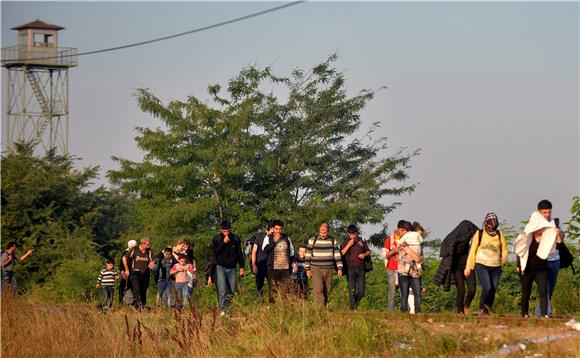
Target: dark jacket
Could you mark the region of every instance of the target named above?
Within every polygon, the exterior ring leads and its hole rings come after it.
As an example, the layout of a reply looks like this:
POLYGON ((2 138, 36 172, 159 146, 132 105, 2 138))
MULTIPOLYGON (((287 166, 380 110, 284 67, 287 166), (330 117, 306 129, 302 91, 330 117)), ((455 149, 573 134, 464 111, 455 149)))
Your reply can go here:
POLYGON ((212 240, 213 246, 213 252, 216 264, 228 268, 235 268, 237 264, 242 268, 244 267, 244 257, 241 246, 241 239, 236 235, 232 233, 229 235, 230 241, 226 244, 224 241, 224 235, 221 233, 214 236, 212 240))
POLYGON ((458 269, 462 257, 469 252, 470 240, 478 229, 478 227, 469 220, 464 220, 459 223, 457 227, 445 237, 441 244, 440 252, 441 262, 439 268, 434 277, 434 281, 439 284, 444 286, 444 291, 450 291, 450 285, 454 283, 454 277, 451 271, 458 269))
POLYGON ((155 282, 157 282, 160 280, 170 280, 175 281, 175 276, 171 276, 169 273, 170 269, 178 262, 172 257, 168 263, 164 258, 158 259, 157 257, 155 260, 155 265, 153 273, 155 282))
POLYGON ((206 259, 204 267, 205 272, 206 284, 209 278, 211 277, 213 283, 215 284, 217 279, 216 266, 215 262, 212 256, 208 259, 206 259))
POLYGON ((262 250, 263 242, 266 236, 268 236, 267 233, 258 233, 254 238, 253 244, 258 246, 256 247, 258 247, 256 258, 257 263, 263 263, 263 262, 267 263, 268 258, 268 254, 266 253, 262 250))
MULTIPOLYGON (((269 244, 264 247, 264 252, 267 256, 267 265, 269 269, 272 269, 274 261, 274 249, 276 245, 274 241, 273 234, 269 239, 269 244)), ((292 245, 287 235, 283 233, 280 240, 285 240, 287 243, 287 254, 289 266, 288 270, 292 269, 293 256, 291 255, 292 249, 292 245)))
MULTIPOLYGON (((370 251, 370 250, 366 241, 363 237, 357 236, 356 241, 354 246, 351 246, 344 256, 342 255, 343 263, 343 274, 348 273, 348 268, 359 269, 364 267, 364 260, 365 259, 361 260, 356 256, 360 253, 366 253, 370 251)), ((350 239, 347 237, 342 240, 340 249, 342 254, 342 249, 344 249, 348 243, 350 239)))

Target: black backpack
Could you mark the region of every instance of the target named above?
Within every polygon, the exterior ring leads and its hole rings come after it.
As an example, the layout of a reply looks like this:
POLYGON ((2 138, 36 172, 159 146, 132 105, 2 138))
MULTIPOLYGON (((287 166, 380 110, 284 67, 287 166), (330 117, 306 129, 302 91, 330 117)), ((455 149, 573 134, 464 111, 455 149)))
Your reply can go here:
POLYGON ((571 253, 564 243, 562 242, 563 243, 557 245, 557 249, 559 250, 560 260, 560 269, 571 267, 574 273, 575 273, 574 267, 573 267, 572 263, 574 259, 573 255, 571 253))

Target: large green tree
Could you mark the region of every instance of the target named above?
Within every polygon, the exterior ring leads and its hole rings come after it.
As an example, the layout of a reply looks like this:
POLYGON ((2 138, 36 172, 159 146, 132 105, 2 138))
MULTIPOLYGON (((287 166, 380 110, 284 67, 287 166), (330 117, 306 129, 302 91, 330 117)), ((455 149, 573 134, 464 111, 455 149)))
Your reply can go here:
POLYGON ((117 248, 116 242, 131 225, 127 215, 130 211, 130 201, 122 194, 115 190, 106 190, 103 186, 90 191, 90 187, 98 172, 98 167, 91 167, 80 170, 74 169, 74 157, 56 155, 54 151, 50 151, 43 157, 33 156, 33 146, 25 144, 18 144, 15 151, 2 157, 2 184, 1 199, 2 205, 1 220, 3 245, 12 240, 22 249, 34 249, 32 256, 21 264, 15 266, 20 289, 25 289, 34 285, 38 287, 51 287, 51 293, 60 298, 86 295, 94 285, 94 280, 103 262, 102 258, 114 255, 117 248))
POLYGON ((184 101, 172 101, 166 104, 146 89, 137 90, 136 97, 140 108, 160 120, 164 126, 154 129, 138 127, 137 145, 145 154, 141 162, 117 158, 121 168, 109 172, 110 181, 127 192, 139 195, 141 220, 148 231, 164 236, 167 241, 174 235, 189 235, 206 239, 222 219, 230 219, 242 236, 251 234, 269 220, 280 217, 297 242, 316 232, 319 222, 328 221, 338 230, 351 223, 378 223, 398 205, 393 198, 413 191, 414 185, 407 184, 410 159, 418 152, 397 151, 388 155, 385 138, 372 139, 377 123, 362 131, 361 113, 375 94, 375 90, 362 90, 352 97, 347 94, 344 75, 333 67, 336 55, 308 71, 297 69, 288 77, 275 76, 269 68, 247 67, 230 80, 224 90, 218 85, 209 86, 210 101, 190 96, 184 101))

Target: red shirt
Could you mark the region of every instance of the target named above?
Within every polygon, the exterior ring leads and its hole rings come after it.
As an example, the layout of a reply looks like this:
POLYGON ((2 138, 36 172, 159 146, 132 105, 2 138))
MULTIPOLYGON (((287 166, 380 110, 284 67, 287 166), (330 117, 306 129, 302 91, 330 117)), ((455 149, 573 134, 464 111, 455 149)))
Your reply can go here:
MULTIPOLYGON (((399 255, 393 255, 395 256, 391 256, 388 260, 387 269, 390 270, 397 271, 398 267, 398 260, 397 256, 399 255)), ((391 249, 390 244, 390 243, 392 236, 387 238, 384 244, 384 248, 388 251, 392 250, 396 250, 397 246, 397 244, 395 240, 393 240, 393 246, 391 249)))

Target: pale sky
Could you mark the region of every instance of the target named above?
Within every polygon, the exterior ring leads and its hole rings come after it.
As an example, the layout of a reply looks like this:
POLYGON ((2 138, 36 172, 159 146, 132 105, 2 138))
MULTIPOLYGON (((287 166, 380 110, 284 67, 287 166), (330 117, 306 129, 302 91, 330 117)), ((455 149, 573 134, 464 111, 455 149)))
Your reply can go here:
MULTIPOLYGON (((389 200, 401 201, 404 205, 385 220, 393 228, 399 219, 418 220, 437 237, 443 237, 465 218, 480 224, 486 212, 493 211, 513 226, 527 218, 540 199, 547 198, 554 203, 554 215, 567 222, 572 196, 579 194, 579 2, 482 2, 307 2, 275 13, 196 34, 146 46, 108 53, 79 57, 79 66, 70 70, 70 153, 82 158, 80 166, 101 165, 101 183, 106 183, 105 172, 116 167, 110 156, 139 160, 142 156, 134 141, 136 126, 158 127, 161 123, 140 112, 132 95, 135 88, 146 87, 165 102, 194 95, 207 100, 206 88, 209 84, 224 83, 246 65, 272 66, 276 74, 288 76, 295 67, 308 68, 339 52, 337 67, 346 73, 348 93, 353 94, 364 88, 389 87, 379 93, 362 114, 364 123, 382 122, 378 135, 388 137, 392 154, 404 145, 412 150, 421 148, 421 155, 413 160, 410 183, 419 183, 414 194, 389 200)), ((277 6, 281 2, 168 2, 1 2, 2 47, 16 45, 17 37, 10 28, 38 19, 67 28, 59 33, 59 47, 76 47, 81 52, 122 45, 186 31, 277 6)), ((6 70, 2 69, 2 125, 5 126, 6 70)), ((370 235, 379 228, 366 226, 363 234, 370 235)))

